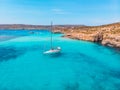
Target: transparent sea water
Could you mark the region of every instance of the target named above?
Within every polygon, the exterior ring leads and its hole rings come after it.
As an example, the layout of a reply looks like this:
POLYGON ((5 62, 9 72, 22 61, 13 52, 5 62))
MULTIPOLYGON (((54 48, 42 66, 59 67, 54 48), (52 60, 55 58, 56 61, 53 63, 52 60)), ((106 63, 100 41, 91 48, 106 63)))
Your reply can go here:
POLYGON ((54 46, 58 46, 62 47, 62 51, 60 55, 54 56, 48 56, 43 54, 44 51, 49 49, 50 47, 50 32, 46 30, 47 31, 41 30, 42 31, 36 30, 33 31, 35 32, 31 34, 29 30, 0 30, 0 90, 120 90, 120 51, 106 47, 94 43, 83 41, 79 41, 65 38, 61 38, 62 34, 54 34, 53 43, 54 46))

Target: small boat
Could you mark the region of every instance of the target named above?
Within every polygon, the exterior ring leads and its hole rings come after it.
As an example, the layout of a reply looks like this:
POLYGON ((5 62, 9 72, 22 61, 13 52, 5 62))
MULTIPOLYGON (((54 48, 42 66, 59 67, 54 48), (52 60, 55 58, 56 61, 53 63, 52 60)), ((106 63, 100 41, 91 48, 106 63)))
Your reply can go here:
POLYGON ((51 49, 42 53, 50 55, 49 54, 51 55, 52 54, 59 54, 61 51, 61 47, 53 48, 53 43, 52 32, 53 34, 52 22, 51 23, 51 49))
POLYGON ((47 51, 44 52, 44 54, 56 54, 60 53, 61 49, 62 48, 58 47, 55 49, 51 49, 47 51))

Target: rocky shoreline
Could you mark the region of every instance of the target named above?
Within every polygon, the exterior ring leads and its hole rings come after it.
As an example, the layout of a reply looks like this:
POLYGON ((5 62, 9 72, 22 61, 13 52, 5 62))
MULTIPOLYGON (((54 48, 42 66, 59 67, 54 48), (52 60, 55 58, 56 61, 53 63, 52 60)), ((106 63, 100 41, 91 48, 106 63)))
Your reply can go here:
MULTIPOLYGON (((77 25, 54 25, 54 33, 63 33, 64 35, 64 37, 80 40, 83 40, 88 41, 101 43, 102 45, 118 48, 120 48, 120 21, 119 23, 115 23, 106 25, 97 26, 93 26, 77 25)), ((25 30, 23 29, 28 30, 37 30, 46 29, 50 29, 50 25, 31 25, 17 24, 13 24, 11 25, 7 24, 3 24, 1 25, 0 26, 0 30, 7 30, 5 29, 19 30, 20 29, 25 30)))
POLYGON ((101 43, 103 45, 111 47, 118 48, 120 49, 120 23, 113 23, 115 24, 111 24, 99 26, 86 26, 82 27, 80 26, 74 27, 64 28, 66 27, 62 28, 64 27, 60 28, 60 27, 56 29, 59 29, 55 32, 60 32, 66 34, 62 37, 72 38, 71 39, 83 40, 88 41, 101 43))
POLYGON ((62 37, 65 37, 78 40, 83 40, 88 41, 101 43, 103 45, 112 47, 116 48, 120 48, 120 36, 115 37, 111 37, 107 39, 104 39, 103 36, 105 35, 102 34, 98 35, 100 34, 96 35, 98 34, 92 35, 78 34, 76 35, 70 34, 66 34, 62 37), (111 40, 111 38, 112 38, 112 39, 111 40))

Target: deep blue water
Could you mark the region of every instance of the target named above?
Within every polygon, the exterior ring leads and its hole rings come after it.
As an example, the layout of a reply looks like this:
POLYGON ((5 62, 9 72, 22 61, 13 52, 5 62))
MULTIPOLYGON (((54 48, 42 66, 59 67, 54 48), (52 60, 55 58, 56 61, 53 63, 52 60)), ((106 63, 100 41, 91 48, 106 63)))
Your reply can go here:
POLYGON ((42 31, 37 30, 30 32, 32 31, 26 30, 0 30, 0 90, 120 90, 120 51, 102 46, 94 43, 82 41, 79 41, 60 37, 63 35, 59 34, 54 34, 53 43, 54 46, 58 46, 62 47, 62 51, 60 55, 54 56, 48 56, 43 54, 44 51, 49 49, 50 47, 50 32, 46 30, 47 31, 41 30, 42 31))

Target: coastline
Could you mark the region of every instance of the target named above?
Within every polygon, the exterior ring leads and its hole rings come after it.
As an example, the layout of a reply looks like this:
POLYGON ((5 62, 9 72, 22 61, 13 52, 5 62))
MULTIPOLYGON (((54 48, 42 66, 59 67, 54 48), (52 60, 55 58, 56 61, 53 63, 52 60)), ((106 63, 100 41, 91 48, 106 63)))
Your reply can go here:
MULTIPOLYGON (((101 45, 110 46, 108 47, 119 48, 120 50, 120 23, 112 23, 114 24, 110 24, 98 26, 93 26, 77 25, 54 25, 54 31, 52 32, 57 33, 62 33, 65 35, 62 37, 65 37, 78 40, 82 40, 87 41, 100 43, 101 45)), ((44 26, 46 25, 32 25, 16 24, 8 25, 10 24, 5 25, 3 24, 1 25, 0 26, 0 30, 7 30, 5 29, 10 30, 45 30, 50 28, 50 26, 48 25, 44 26)))
POLYGON ((65 28, 61 30, 60 29, 55 32, 60 32, 66 35, 62 36, 65 37, 78 40, 90 41, 91 42, 100 43, 102 45, 111 47, 120 49, 120 23, 113 23, 115 24, 111 24, 99 26, 91 26, 77 27, 65 28))

